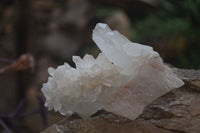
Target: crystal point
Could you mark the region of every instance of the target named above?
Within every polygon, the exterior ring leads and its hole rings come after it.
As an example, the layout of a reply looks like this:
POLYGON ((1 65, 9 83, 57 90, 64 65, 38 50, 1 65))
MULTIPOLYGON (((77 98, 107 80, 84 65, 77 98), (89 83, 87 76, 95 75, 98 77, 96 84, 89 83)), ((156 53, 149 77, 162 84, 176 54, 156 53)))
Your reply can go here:
POLYGON ((77 68, 73 68, 67 64, 60 66, 56 69, 49 69, 50 78, 49 78, 47 83, 43 84, 42 91, 46 98, 46 102, 45 104, 49 109, 53 109, 64 115, 71 111, 76 112, 83 116, 89 116, 96 112, 99 108, 103 108, 109 111, 126 117, 130 119, 135 119, 143 112, 143 108, 157 98, 175 88, 182 86, 185 83, 175 75, 170 68, 165 65, 157 52, 153 51, 152 47, 130 42, 127 38, 116 31, 112 31, 106 24, 98 23, 93 31, 93 39, 102 52, 95 60, 93 56, 87 55, 82 59, 77 56, 73 56, 73 60, 77 68))

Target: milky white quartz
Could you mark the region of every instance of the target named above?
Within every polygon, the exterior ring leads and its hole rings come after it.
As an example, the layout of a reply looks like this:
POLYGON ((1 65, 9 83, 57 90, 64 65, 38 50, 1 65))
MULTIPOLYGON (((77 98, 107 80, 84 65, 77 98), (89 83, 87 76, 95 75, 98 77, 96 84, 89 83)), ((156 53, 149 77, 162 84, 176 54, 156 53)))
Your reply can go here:
POLYGON ((78 56, 73 56, 73 60, 76 65, 76 69, 66 64, 59 66, 56 69, 52 68, 47 69, 50 75, 47 83, 43 84, 42 91, 46 99, 45 106, 59 112, 64 115, 72 112, 76 112, 83 116, 89 116, 94 113, 99 109, 103 108, 106 110, 131 119, 135 119, 137 117, 143 112, 143 108, 157 98, 175 88, 177 88, 183 85, 183 81, 176 76, 169 67, 166 66, 157 52, 153 51, 152 47, 147 46, 131 42, 117 31, 112 31, 106 24, 98 23, 93 31, 93 39, 102 52, 95 60, 92 55, 85 55, 83 59, 78 56))

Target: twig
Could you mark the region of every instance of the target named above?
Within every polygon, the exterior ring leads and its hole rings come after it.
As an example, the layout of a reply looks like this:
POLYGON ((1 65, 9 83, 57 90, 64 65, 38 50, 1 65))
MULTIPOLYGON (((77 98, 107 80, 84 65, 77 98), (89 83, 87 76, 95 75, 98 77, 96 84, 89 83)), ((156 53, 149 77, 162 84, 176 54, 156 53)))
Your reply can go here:
POLYGON ((4 122, 1 118, 0 121, 0 125, 5 129, 7 133, 13 133, 4 122))
POLYGON ((3 58, 0 58, 0 62, 12 64, 10 63, 13 63, 15 60, 3 58))

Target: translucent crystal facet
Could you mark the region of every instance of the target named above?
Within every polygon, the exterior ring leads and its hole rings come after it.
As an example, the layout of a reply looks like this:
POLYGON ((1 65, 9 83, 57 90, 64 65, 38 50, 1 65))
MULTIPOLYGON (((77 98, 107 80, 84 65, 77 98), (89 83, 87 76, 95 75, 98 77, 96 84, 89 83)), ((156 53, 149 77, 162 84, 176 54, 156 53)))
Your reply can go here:
POLYGON ((96 59, 89 55, 85 55, 83 59, 77 56, 73 56, 73 60, 76 65, 76 68, 72 68, 66 62, 64 65, 60 66, 55 69, 51 68, 48 71, 50 75, 47 83, 43 84, 42 91, 46 98, 46 102, 45 104, 49 109, 53 109, 64 115, 70 112, 76 112, 83 116, 89 116, 97 111, 98 109, 103 108, 109 111, 129 118, 130 119, 134 119, 142 113, 144 107, 151 102, 162 95, 175 88, 177 88, 183 85, 183 81, 174 74, 171 69, 166 66, 157 52, 153 51, 152 47, 147 46, 131 42, 117 31, 112 31, 106 24, 98 23, 93 31, 93 39, 102 52, 96 59))

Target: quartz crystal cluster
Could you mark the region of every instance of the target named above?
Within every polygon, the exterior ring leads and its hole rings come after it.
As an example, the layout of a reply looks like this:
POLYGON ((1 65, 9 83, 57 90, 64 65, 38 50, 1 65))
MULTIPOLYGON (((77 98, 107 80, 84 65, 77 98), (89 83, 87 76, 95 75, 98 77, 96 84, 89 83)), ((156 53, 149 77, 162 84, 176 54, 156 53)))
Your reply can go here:
POLYGON ((83 116, 87 117, 94 113, 99 109, 103 108, 106 110, 131 119, 135 119, 137 117, 143 112, 143 108, 157 98, 175 88, 182 86, 185 83, 175 75, 170 68, 163 64, 163 61, 157 52, 153 51, 152 47, 147 46, 131 42, 117 31, 112 31, 106 24, 98 23, 93 31, 93 39, 102 52, 100 53, 96 59, 90 55, 85 55, 82 60, 79 56, 73 56, 73 60, 76 65, 76 69, 66 64, 59 66, 56 69, 52 68, 47 69, 50 75, 47 83, 43 84, 42 91, 46 99, 45 106, 59 112, 64 115, 72 112, 76 112, 83 116))

